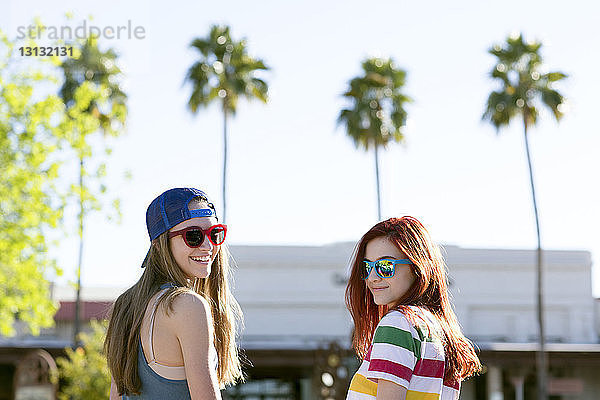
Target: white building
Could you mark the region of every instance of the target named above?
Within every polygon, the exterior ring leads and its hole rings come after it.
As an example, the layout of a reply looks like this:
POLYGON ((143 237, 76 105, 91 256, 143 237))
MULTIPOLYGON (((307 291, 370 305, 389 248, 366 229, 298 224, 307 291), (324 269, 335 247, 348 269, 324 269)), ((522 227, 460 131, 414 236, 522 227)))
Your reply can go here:
MULTIPOLYGON (((534 342, 538 335, 537 331, 535 295, 535 275, 536 251, 514 250, 464 249, 453 246, 446 246, 446 259, 450 269, 451 288, 457 313, 466 333, 478 342, 508 342, 523 343, 534 342)), ((544 268, 545 316, 546 336, 548 341, 562 343, 595 343, 599 337, 594 325, 594 303, 591 284, 591 258, 587 251, 544 251, 544 268)))

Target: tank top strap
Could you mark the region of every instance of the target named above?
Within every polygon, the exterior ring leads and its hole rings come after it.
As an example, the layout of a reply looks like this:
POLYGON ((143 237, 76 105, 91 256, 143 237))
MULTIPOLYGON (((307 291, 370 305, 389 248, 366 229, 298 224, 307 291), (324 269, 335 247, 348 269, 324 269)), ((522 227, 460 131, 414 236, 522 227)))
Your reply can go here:
POLYGON ((155 362, 155 357, 153 347, 153 330, 156 313, 160 299, 163 297, 168 289, 174 286, 167 286, 163 288, 166 284, 161 287, 161 291, 154 301, 152 308, 151 316, 149 326, 149 346, 150 360, 148 360, 148 363, 152 363, 155 362))
POLYGON ((160 286, 160 290, 161 290, 168 288, 173 288, 178 286, 171 282, 167 282, 169 283, 165 283, 160 286))

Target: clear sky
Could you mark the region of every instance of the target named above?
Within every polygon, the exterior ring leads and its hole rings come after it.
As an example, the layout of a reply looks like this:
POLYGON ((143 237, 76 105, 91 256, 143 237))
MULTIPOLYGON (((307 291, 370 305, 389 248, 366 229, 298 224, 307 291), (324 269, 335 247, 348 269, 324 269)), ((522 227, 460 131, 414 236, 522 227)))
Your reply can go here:
MULTIPOLYGON (((229 124, 228 226, 230 244, 324 244, 341 241, 356 241, 377 219, 373 154, 357 149, 336 122, 348 81, 360 72, 360 63, 366 56, 389 56, 408 73, 405 92, 415 100, 407 108, 409 116, 405 145, 391 145, 380 157, 383 217, 411 214, 423 220, 439 242, 467 247, 490 248, 535 248, 536 238, 521 123, 497 133, 481 119, 488 93, 496 87, 488 77, 494 59, 486 50, 516 31, 543 42, 541 51, 548 69, 566 72, 570 78, 557 88, 569 99, 569 110, 559 125, 545 111, 530 137, 544 248, 589 250, 595 263, 600 257, 600 190, 596 178, 600 169, 600 129, 597 124, 600 56, 596 48, 600 35, 600 6, 594 2, 575 0, 568 3, 551 0, 490 2, 458 0, 453 2, 363 1, 282 1, 172 2, 61 1, 3 0, 0 27, 14 38, 19 26, 26 26, 38 15, 46 25, 65 25, 64 12, 74 12, 73 25, 120 26, 143 26, 145 39, 104 40, 104 45, 116 48, 125 77, 123 86, 129 97, 129 121, 126 135, 114 141, 108 176, 110 195, 120 197, 124 216, 120 225, 109 222, 104 214, 92 215, 87 222, 83 277, 84 285, 130 285, 137 279, 149 242, 145 226, 145 210, 150 201, 166 188, 183 185, 203 188, 221 206, 222 116, 215 105, 192 117, 185 106, 191 89, 183 84, 185 73, 197 56, 188 46, 193 38, 206 35, 212 23, 230 24, 234 38, 247 37, 250 54, 263 59, 272 70, 263 75, 271 87, 269 104, 241 102, 236 116, 229 124), (127 169, 133 174, 130 182, 121 178, 127 169)), ((72 233, 54 252, 65 272, 63 280, 72 278, 77 258, 77 242, 72 233)), ((600 274, 595 275, 595 295, 600 295, 600 274)), ((76 210, 70 209, 66 219, 72 226, 76 210)), ((65 181, 73 174, 65 169, 65 181)))

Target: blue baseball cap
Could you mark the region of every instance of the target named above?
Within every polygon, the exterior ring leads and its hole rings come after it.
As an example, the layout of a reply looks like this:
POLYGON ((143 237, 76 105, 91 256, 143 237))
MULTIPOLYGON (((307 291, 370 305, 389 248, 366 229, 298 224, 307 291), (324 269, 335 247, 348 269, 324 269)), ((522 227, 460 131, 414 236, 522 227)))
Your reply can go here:
POLYGON ((149 236, 152 241, 178 224, 189 219, 200 217, 209 217, 213 216, 218 219, 216 213, 214 205, 208 201, 208 196, 202 191, 195 188, 175 188, 166 191, 153 200, 149 206, 146 213, 146 223, 149 236), (190 201, 198 197, 205 199, 208 203, 208 208, 189 210, 188 206, 190 201))

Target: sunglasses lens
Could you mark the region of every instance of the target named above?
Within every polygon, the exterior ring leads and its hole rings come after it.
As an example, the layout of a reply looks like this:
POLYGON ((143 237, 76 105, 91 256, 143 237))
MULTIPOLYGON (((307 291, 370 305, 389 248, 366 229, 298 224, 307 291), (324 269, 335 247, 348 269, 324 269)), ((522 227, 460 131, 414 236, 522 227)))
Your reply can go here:
POLYGON ((376 264, 377 271, 378 271, 381 277, 385 278, 389 278, 393 276, 395 271, 394 263, 392 261, 388 260, 379 260, 376 264))
POLYGON ((362 271, 363 271, 363 279, 367 279, 371 271, 371 267, 369 263, 365 261, 364 262, 364 267, 362 271))
POLYGON ((223 227, 218 226, 211 229, 210 234, 211 241, 216 245, 219 245, 223 243, 225 239, 225 235, 226 231, 223 227))
POLYGON ((199 229, 189 229, 185 234, 185 240, 188 246, 191 247, 197 247, 201 245, 203 241, 204 237, 204 236, 203 232, 199 229))

